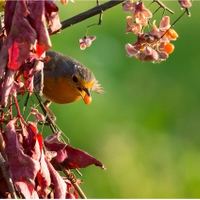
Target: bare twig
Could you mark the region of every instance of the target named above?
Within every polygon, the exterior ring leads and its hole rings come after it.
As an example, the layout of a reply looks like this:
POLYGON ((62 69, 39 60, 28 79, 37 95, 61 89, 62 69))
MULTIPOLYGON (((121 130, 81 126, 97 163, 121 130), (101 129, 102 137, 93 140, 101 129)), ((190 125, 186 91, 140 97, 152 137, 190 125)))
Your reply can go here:
POLYGON ((62 170, 66 176, 71 182, 79 195, 82 199, 87 199, 87 198, 80 187, 76 182, 76 176, 74 175, 75 174, 66 169, 62 167, 61 166, 62 170))
POLYGON ((187 15, 190 17, 191 16, 191 12, 190 14, 189 8, 186 8, 187 15))
POLYGON ((10 193, 12 199, 17 199, 17 198, 14 187, 13 183, 10 177, 9 176, 9 175, 5 167, 5 161, 1 154, 0 155, 0 165, 4 179, 5 179, 10 193))
POLYGON ((52 132, 56 132, 57 131, 56 128, 55 124, 48 112, 47 112, 45 107, 41 99, 40 95, 39 95, 37 90, 34 88, 34 92, 36 97, 37 98, 41 108, 44 114, 50 122, 50 127, 52 131, 52 132))
POLYGON ((155 0, 152 2, 155 2, 161 7, 165 10, 166 10, 172 14, 174 14, 174 11, 173 11, 167 7, 159 0, 155 0))
MULTIPOLYGON (((88 10, 73 17, 62 22, 61 23, 62 25, 61 30, 62 30, 75 24, 85 20, 98 14, 102 14, 102 12, 106 11, 104 10, 108 10, 108 9, 113 7, 125 1, 126 0, 111 0, 103 4, 95 6, 94 8, 88 10)), ((60 31, 53 33, 54 34, 58 33, 60 31)))

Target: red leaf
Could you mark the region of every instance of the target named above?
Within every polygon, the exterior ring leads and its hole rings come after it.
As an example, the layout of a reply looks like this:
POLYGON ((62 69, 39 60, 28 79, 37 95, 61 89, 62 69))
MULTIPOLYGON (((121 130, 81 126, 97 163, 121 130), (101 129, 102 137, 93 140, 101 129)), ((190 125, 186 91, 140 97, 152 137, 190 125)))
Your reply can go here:
POLYGON ((7 34, 9 33, 11 28, 12 22, 14 15, 16 5, 17 1, 7 1, 5 5, 5 14, 4 19, 5 27, 7 34))
POLYGON ((28 155, 34 158, 35 159, 39 159, 40 157, 40 150, 38 141, 36 141, 37 137, 37 130, 35 126, 34 128, 34 126, 30 124, 26 126, 23 129, 23 144, 24 152, 28 155))
POLYGON ((49 29, 50 27, 49 33, 50 35, 55 32, 61 29, 62 25, 61 26, 60 19, 58 13, 59 12, 54 12, 47 18, 49 29))
POLYGON ((45 14, 49 28, 50 28, 49 32, 50 36, 53 32, 60 30, 60 29, 62 26, 60 22, 60 20, 57 10, 58 12, 58 8, 54 0, 47 0, 49 1, 45 1, 45 6, 46 10, 45 14))
POLYGON ((6 107, 9 95, 10 93, 11 95, 11 90, 13 86, 14 82, 14 78, 15 78, 16 71, 15 71, 8 69, 6 75, 4 82, 2 83, 1 94, 1 101, 0 105, 1 103, 2 107, 6 107))
POLYGON ((5 154, 7 154, 9 167, 9 173, 12 180, 17 189, 27 198, 31 198, 36 195, 34 188, 35 188, 35 179, 36 175, 40 168, 40 165, 38 160, 33 159, 27 155, 23 152, 18 141, 17 134, 15 127, 16 118, 15 118, 8 123, 6 127, 5 134, 5 154))
MULTIPOLYGON (((27 91, 32 92, 33 92, 34 84, 34 75, 44 67, 44 63, 38 60, 34 60, 34 61, 31 62, 33 63, 26 63, 22 65, 23 76, 24 78, 25 84, 27 91)), ((31 58, 33 55, 32 53, 31 58)))
POLYGON ((0 76, 3 80, 5 75, 6 69, 6 68, 8 60, 8 50, 6 45, 4 44, 1 49, 0 54, 0 76))
POLYGON ((50 151, 55 151, 57 152, 57 156, 51 160, 55 168, 59 170, 60 170, 59 164, 57 163, 61 163, 67 168, 73 169, 76 168, 83 168, 93 164, 97 166, 99 166, 103 169, 105 169, 104 165, 98 160, 87 153, 79 149, 74 148, 71 146, 64 143, 61 143, 59 139, 59 134, 54 134, 53 136, 49 136, 45 139, 44 144, 50 151))
POLYGON ((53 12, 57 12, 58 11, 58 7, 54 0, 45 0, 45 4, 46 14, 50 14, 49 15, 53 12))
POLYGON ((38 134, 37 135, 37 139, 40 147, 40 151, 42 151, 43 147, 43 138, 41 133, 40 133, 38 134))
POLYGON ((19 192, 23 194, 26 199, 39 199, 38 195, 34 188, 31 187, 26 183, 22 181, 17 181, 14 183, 16 188, 19 192))
POLYGON ((67 190, 65 182, 63 180, 56 170, 54 169, 50 162, 46 160, 47 166, 51 175, 52 181, 52 182, 54 185, 54 198, 57 199, 64 199, 66 194, 66 188, 67 190))
MULTIPOLYGON (((28 10, 27 9, 25 0, 20 0, 22 1, 16 1, 16 5, 11 4, 13 7, 14 11, 11 12, 13 12, 13 16, 11 17, 12 23, 12 24, 9 23, 10 27, 7 28, 8 32, 7 31, 8 36, 5 41, 6 44, 8 49, 9 55, 8 68, 9 68, 13 70, 17 70, 21 65, 24 60, 25 60, 29 53, 31 45, 34 45, 36 37, 36 33, 34 29, 30 26, 29 22, 27 19, 28 10)), ((6 15, 10 15, 10 13, 7 13, 8 9, 7 9, 5 14, 7 17, 5 18, 10 18, 6 15)))
POLYGON ((40 187, 41 187, 39 192, 38 193, 41 199, 42 198, 47 199, 48 192, 47 188, 50 186, 51 182, 50 175, 45 159, 43 151, 42 152, 42 153, 40 161, 40 166, 41 166, 39 171, 37 175, 38 182, 40 187))
POLYGON ((77 168, 83 168, 93 164, 102 168, 103 169, 105 169, 104 165, 98 160, 86 152, 83 151, 79 149, 74 148, 71 146, 67 145, 65 148, 67 155, 67 156, 64 162, 68 167, 72 169, 77 168))
POLYGON ((30 13, 29 16, 29 20, 31 24, 31 25, 35 30, 37 33, 37 38, 36 53, 40 56, 46 51, 50 49, 51 45, 51 43, 48 32, 46 27, 45 14, 45 2, 43 1, 28 1, 27 7, 30 13))

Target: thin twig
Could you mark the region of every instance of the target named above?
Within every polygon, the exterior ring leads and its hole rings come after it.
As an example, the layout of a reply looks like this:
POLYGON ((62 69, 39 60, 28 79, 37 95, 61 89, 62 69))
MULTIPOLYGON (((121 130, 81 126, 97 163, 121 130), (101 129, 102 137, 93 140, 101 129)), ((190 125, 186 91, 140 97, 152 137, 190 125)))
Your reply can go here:
POLYGON ((191 12, 190 14, 189 8, 186 8, 187 15, 190 17, 191 16, 191 12))
POLYGON ((186 12, 184 12, 172 23, 170 28, 172 28, 179 19, 186 13, 187 13, 187 10, 184 11, 186 12))
MULTIPOLYGON (((126 0, 111 0, 103 4, 95 6, 94 8, 88 10, 73 17, 62 22, 61 23, 62 25, 61 30, 62 30, 75 24, 85 20, 94 16, 98 14, 100 14, 106 10, 108 10, 108 9, 113 7, 125 1, 126 0)), ((53 33, 52 35, 57 33, 61 31, 60 30, 58 31, 53 33)))
POLYGON ((57 131, 56 128, 55 124, 48 112, 47 112, 43 103, 40 96, 39 95, 36 89, 34 87, 34 91, 36 98, 37 98, 41 108, 42 108, 42 110, 44 114, 50 122, 50 127, 52 130, 52 132, 56 132, 57 131))
POLYGON ((76 177, 73 173, 68 170, 63 168, 64 167, 60 167, 62 168, 62 170, 66 176, 71 182, 79 195, 82 199, 87 199, 87 198, 84 193, 80 187, 76 182, 76 177))
POLYGON ((174 11, 173 11, 167 7, 159 0, 155 0, 152 2, 155 2, 161 7, 165 10, 166 10, 172 14, 174 14, 174 11))
POLYGON ((10 177, 9 176, 9 175, 5 167, 5 161, 2 155, 0 153, 0 165, 2 172, 3 176, 6 181, 8 188, 9 191, 12 199, 17 199, 17 198, 14 187, 13 183, 10 177))

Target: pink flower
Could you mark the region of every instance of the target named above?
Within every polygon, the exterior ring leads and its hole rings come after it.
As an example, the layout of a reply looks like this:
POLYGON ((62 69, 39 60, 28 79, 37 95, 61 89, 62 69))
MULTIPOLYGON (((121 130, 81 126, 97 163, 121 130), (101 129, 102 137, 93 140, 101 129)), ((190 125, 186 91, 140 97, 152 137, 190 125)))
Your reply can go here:
POLYGON ((126 34, 130 32, 132 32, 136 34, 140 33, 142 28, 142 26, 141 25, 137 23, 133 23, 133 18, 131 16, 127 16, 126 20, 127 26, 126 31, 125 29, 126 34))
POLYGON ((123 4, 123 10, 126 12, 131 12, 133 15, 134 20, 133 21, 132 17, 128 16, 126 20, 127 24, 128 25, 126 29, 126 33, 131 32, 137 34, 141 32, 142 26, 144 26, 148 25, 148 19, 152 17, 152 16, 151 12, 147 9, 145 7, 143 3, 144 2, 137 3, 139 2, 134 3, 133 1, 129 0, 130 1, 125 1, 127 2, 123 4))
POLYGON ((160 23, 159 28, 157 28, 157 26, 155 24, 155 19, 153 22, 153 30, 147 33, 151 36, 155 38, 155 40, 158 39, 160 39, 161 42, 169 42, 169 40, 166 34, 165 34, 167 30, 171 27, 170 22, 170 18, 168 16, 164 16, 166 17, 163 17, 160 23))
POLYGON ((127 56, 130 57, 138 55, 140 52, 140 47, 141 47, 139 43, 137 41, 138 45, 138 49, 137 50, 137 45, 134 45, 133 43, 133 45, 129 43, 125 45, 125 49, 127 53, 127 56))
POLYGON ((131 12, 131 13, 135 12, 135 9, 136 3, 133 2, 133 0, 127 0, 126 2, 122 4, 123 8, 123 11, 126 12, 131 12))
POLYGON ((148 20, 142 12, 138 13, 138 14, 136 18, 135 17, 135 21, 138 25, 139 24, 143 26, 147 26, 148 24, 148 20))
POLYGON ((80 49, 83 50, 87 47, 88 47, 92 44, 92 40, 93 41, 97 38, 94 36, 90 36, 92 37, 85 36, 84 38, 80 39, 78 40, 80 41, 78 41, 80 45, 80 49))
POLYGON ((180 4, 182 8, 188 8, 192 6, 190 0, 178 0, 178 1, 180 4))
POLYGON ((147 33, 156 40, 162 42, 167 42, 167 43, 172 40, 176 40, 178 38, 178 34, 172 29, 169 27, 171 27, 170 22, 170 18, 168 16, 164 16, 166 17, 163 17, 160 23, 159 28, 157 28, 156 24, 155 26, 155 21, 154 19, 153 26, 153 30, 147 33))
POLYGON ((144 2, 139 2, 141 3, 137 3, 136 8, 134 14, 134 18, 136 18, 134 19, 139 18, 140 13, 142 13, 144 16, 145 17, 148 19, 152 17, 152 13, 147 9, 145 7, 143 3, 144 2))
POLYGON ((144 50, 145 51, 143 51, 135 57, 142 61, 150 61, 154 62, 157 61, 162 61, 167 59, 168 58, 168 54, 164 52, 157 51, 154 49, 148 46, 146 46, 144 50))

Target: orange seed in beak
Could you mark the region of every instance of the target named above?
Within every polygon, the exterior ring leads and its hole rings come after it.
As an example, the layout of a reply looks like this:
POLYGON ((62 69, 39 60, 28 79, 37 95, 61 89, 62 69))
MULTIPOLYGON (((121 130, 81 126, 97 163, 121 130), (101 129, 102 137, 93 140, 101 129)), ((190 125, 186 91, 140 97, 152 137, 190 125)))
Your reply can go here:
POLYGON ((91 96, 90 96, 87 94, 85 94, 84 99, 85 104, 90 104, 92 100, 91 96))

